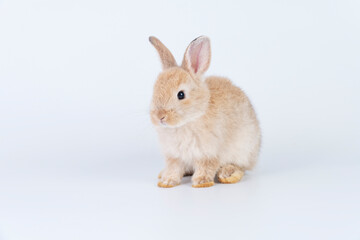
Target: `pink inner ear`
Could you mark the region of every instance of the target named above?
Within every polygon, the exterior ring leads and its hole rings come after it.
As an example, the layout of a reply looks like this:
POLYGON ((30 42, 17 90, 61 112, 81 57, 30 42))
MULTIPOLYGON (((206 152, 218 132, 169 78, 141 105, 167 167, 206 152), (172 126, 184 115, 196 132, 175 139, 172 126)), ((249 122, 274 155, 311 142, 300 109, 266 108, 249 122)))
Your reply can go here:
POLYGON ((199 69, 201 59, 200 58, 201 51, 203 46, 203 42, 200 43, 196 45, 191 47, 189 52, 191 61, 191 66, 195 74, 196 73, 197 73, 199 69))

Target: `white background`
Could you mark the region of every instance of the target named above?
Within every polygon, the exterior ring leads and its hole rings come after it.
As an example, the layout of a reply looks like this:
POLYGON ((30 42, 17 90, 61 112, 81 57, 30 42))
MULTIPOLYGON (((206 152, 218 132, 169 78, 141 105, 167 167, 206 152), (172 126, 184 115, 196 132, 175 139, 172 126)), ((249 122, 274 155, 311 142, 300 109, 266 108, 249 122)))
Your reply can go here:
POLYGON ((58 0, 0 0, 0 240, 85 239, 322 239, 360 239, 360 129, 360 96, 360 1, 202 1, 184 0, 180 1, 58 0), (161 189, 156 186, 158 173, 164 164, 148 114, 153 85, 160 68, 159 56, 148 41, 150 35, 157 36, 167 45, 179 62, 188 43, 201 34, 211 37, 213 57, 208 73, 229 77, 248 94, 258 114, 263 132, 263 145, 258 166, 236 185, 217 185, 207 189, 192 189, 190 178, 185 178, 182 185, 172 189, 161 189))

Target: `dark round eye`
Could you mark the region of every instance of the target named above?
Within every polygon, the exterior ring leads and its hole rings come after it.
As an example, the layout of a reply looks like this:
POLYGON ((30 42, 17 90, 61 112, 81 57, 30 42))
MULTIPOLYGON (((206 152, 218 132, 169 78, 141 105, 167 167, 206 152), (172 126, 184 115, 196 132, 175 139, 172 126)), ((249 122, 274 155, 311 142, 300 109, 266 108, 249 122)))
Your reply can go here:
POLYGON ((183 91, 179 91, 177 95, 178 99, 181 100, 185 98, 185 95, 183 91))

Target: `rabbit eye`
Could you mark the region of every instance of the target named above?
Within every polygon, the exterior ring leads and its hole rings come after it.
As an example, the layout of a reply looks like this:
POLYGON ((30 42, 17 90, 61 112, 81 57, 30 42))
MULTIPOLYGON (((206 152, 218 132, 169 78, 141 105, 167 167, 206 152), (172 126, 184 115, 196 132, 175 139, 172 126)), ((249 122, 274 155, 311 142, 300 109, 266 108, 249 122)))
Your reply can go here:
POLYGON ((185 95, 183 91, 179 91, 177 95, 178 99, 181 100, 185 98, 185 95))

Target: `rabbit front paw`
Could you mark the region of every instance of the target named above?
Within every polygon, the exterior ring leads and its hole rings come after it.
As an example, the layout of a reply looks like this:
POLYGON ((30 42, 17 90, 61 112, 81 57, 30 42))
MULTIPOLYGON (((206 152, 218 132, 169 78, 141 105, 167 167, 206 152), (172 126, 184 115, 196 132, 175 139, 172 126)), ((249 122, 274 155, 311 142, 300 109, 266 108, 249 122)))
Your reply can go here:
POLYGON ((207 176, 194 176, 192 180, 193 184, 192 187, 197 188, 199 188, 210 187, 214 185, 214 178, 207 176))
POLYGON ((163 177, 159 180, 158 185, 158 187, 166 188, 170 188, 176 186, 180 184, 180 180, 169 177, 163 177))

